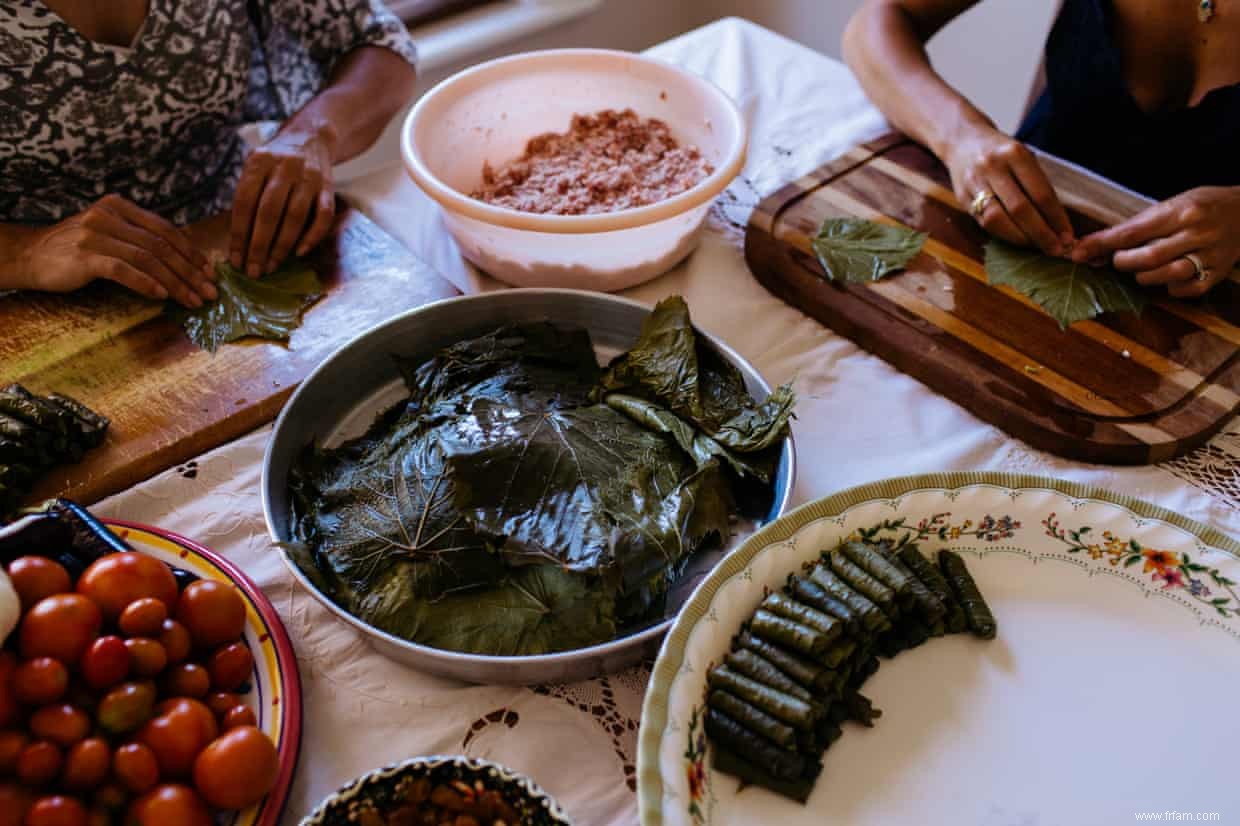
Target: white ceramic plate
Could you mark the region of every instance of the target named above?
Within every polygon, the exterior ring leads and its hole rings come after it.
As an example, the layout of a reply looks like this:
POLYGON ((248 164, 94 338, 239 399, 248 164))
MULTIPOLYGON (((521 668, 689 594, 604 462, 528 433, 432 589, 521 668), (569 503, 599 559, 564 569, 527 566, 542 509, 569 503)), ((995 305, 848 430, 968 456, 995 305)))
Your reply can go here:
POLYGON ((643 708, 638 762, 641 821, 644 826, 700 826, 832 824, 1093 824, 1133 822, 1137 812, 1220 813, 1219 821, 1240 816, 1240 788, 1235 781, 1236 725, 1231 709, 1240 678, 1240 544, 1213 529, 1134 499, 1070 483, 1004 474, 961 473, 896 479, 856 488, 799 508, 754 535, 706 578, 682 611, 663 645, 643 708), (768 590, 781 587, 787 574, 853 532, 878 526, 880 538, 913 533, 925 551, 947 546, 963 554, 997 618, 1000 636, 990 643, 963 634, 934 640, 883 664, 862 690, 885 712, 872 730, 851 725, 825 756, 824 769, 806 805, 791 802, 713 770, 700 723, 707 669, 727 652, 730 639, 768 590))

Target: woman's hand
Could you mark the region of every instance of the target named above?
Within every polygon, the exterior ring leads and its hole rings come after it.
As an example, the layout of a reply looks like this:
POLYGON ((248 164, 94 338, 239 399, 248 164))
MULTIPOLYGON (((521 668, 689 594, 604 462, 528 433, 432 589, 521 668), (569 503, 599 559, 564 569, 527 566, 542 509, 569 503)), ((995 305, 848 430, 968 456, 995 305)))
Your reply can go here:
POLYGON ((284 261, 295 246, 298 255, 304 255, 327 235, 334 217, 334 186, 332 175, 335 134, 329 127, 304 130, 290 126, 266 144, 256 149, 247 160, 238 186, 232 214, 230 254, 231 265, 253 278, 272 272, 284 261))
POLYGON ((980 192, 994 195, 976 218, 989 233, 1023 246, 1035 246, 1048 255, 1063 256, 1073 245, 1075 236, 1067 214, 1033 153, 1022 143, 991 127, 973 127, 962 137, 952 141, 943 158, 949 170, 958 202, 970 209, 980 192))
POLYGON ((1240 187, 1203 187, 1192 190, 1150 207, 1126 221, 1083 238, 1072 252, 1072 259, 1083 262, 1109 258, 1115 269, 1136 273, 1136 280, 1143 285, 1166 284, 1171 295, 1178 297, 1200 296, 1228 277, 1240 258, 1240 187), (1188 255, 1196 256, 1205 277, 1198 277, 1197 264, 1188 255))
POLYGON ((211 281, 214 275, 203 255, 195 249, 183 232, 162 218, 141 208, 119 195, 108 195, 81 213, 49 227, 30 231, 12 263, 16 285, 24 288, 69 293, 97 279, 112 280, 150 298, 160 300, 171 298, 188 307, 201 307, 204 300, 215 300, 217 292, 211 281))

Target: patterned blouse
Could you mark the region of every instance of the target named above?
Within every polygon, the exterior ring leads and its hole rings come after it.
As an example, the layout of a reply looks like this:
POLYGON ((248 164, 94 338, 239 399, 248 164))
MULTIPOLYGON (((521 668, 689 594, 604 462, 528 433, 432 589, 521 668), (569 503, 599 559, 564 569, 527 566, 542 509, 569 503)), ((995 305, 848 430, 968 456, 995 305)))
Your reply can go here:
POLYGON ((149 14, 129 48, 89 41, 38 0, 6 0, 0 4, 0 221, 35 224, 53 223, 80 212, 107 193, 116 193, 181 225, 229 209, 247 149, 238 128, 252 121, 285 119, 321 89, 336 60, 358 46, 378 44, 414 63, 415 49, 402 23, 376 0, 149 0, 149 14))

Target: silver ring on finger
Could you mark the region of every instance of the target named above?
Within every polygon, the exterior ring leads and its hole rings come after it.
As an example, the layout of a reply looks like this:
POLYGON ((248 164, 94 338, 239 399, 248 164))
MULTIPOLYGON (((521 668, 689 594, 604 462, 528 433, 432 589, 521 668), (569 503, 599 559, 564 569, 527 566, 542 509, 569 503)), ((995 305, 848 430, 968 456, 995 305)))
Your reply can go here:
POLYGON ((995 193, 989 190, 984 189, 977 192, 972 201, 970 207, 970 212, 975 219, 980 220, 985 211, 993 200, 997 199, 995 193))
POLYGON ((1206 281, 1211 276, 1211 270, 1206 266, 1198 255, 1194 253, 1187 253, 1181 257, 1190 262, 1194 269, 1194 278, 1200 282, 1206 281))

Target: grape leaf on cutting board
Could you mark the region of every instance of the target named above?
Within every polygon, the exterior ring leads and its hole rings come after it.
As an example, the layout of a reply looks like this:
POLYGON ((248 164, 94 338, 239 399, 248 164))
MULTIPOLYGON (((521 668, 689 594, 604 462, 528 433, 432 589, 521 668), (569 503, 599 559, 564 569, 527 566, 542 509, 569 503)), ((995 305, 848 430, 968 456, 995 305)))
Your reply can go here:
POLYGON ((863 283, 875 281, 904 268, 921 250, 928 234, 900 226, 882 224, 858 218, 826 219, 811 244, 829 280, 853 283, 863 283))
POLYGON ((993 239, 985 246, 985 267, 989 283, 1009 286, 1036 302, 1064 328, 1075 322, 1090 319, 1105 312, 1130 312, 1140 315, 1147 301, 1146 295, 1129 275, 1120 273, 1109 267, 1097 268, 1065 259, 1048 256, 1034 249, 1023 248, 993 239))
POLYGON ((274 272, 259 279, 251 279, 225 262, 216 263, 218 299, 194 310, 170 304, 168 311, 194 344, 213 353, 223 344, 250 336, 286 342, 300 323, 303 312, 322 296, 323 286, 316 273, 301 261, 290 259, 274 272))

